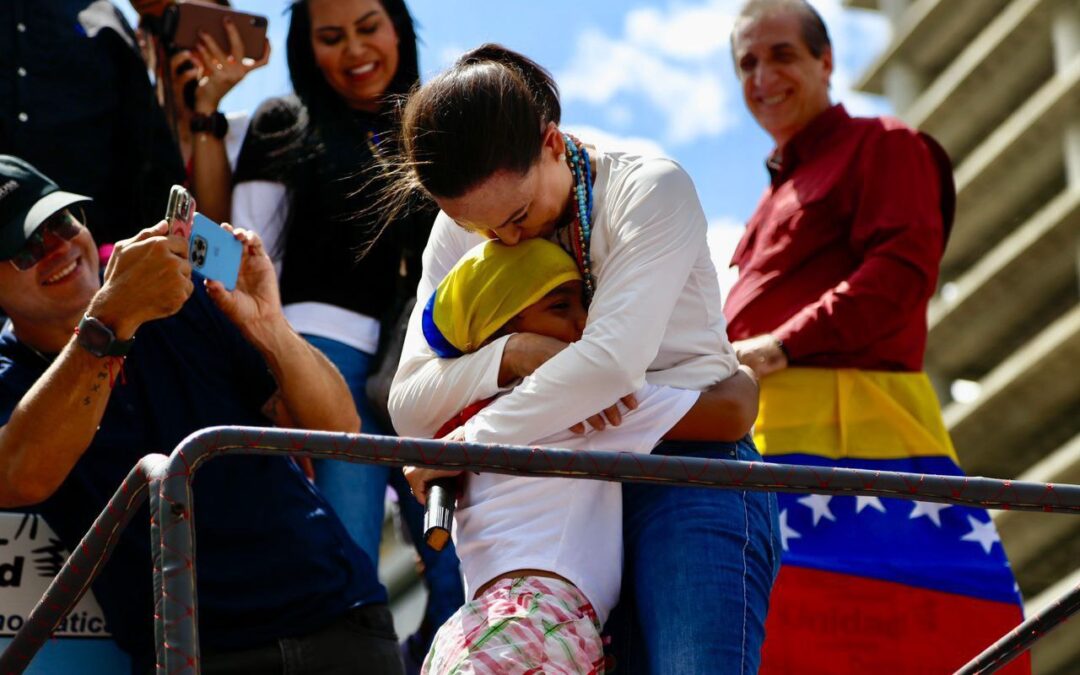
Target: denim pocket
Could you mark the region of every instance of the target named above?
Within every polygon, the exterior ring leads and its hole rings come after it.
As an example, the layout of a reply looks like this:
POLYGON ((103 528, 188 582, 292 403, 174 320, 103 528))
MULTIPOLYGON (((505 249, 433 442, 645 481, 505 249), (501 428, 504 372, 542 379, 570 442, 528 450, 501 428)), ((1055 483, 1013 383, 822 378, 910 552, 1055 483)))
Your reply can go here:
POLYGON ((752 436, 748 435, 735 444, 735 459, 742 461, 750 461, 761 462, 762 458, 753 440, 752 436))

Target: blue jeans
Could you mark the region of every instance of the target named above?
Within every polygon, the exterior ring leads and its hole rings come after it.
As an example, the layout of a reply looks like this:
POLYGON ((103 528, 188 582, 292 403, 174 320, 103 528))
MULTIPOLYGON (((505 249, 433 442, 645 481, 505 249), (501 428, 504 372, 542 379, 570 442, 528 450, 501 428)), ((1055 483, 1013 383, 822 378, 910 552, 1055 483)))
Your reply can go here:
MULTIPOLYGON (((424 577, 430 594, 424 621, 425 642, 429 642, 434 633, 464 602, 464 591, 455 550, 451 542, 442 552, 435 552, 423 543, 423 509, 412 495, 401 471, 390 467, 333 460, 317 460, 316 465, 316 484, 342 520, 348 532, 374 563, 378 564, 387 483, 396 491, 402 516, 424 565, 424 577)), ((371 355, 334 340, 305 334, 306 340, 321 351, 339 369, 350 389, 362 422, 362 432, 370 434, 384 434, 368 403, 365 388, 372 361, 371 355)))
MULTIPOLYGON (((624 483, 623 488, 624 516, 624 572, 621 599, 608 624, 618 673, 672 673, 749 674, 757 673, 770 591, 780 566, 781 548, 775 496, 771 493, 624 483)), ((655 448, 654 454, 762 461, 750 436, 736 443, 708 442, 666 442, 655 448)))
MULTIPOLYGON (((316 485, 338 514, 352 538, 377 566, 378 562, 386 492, 391 467, 332 460, 316 460, 316 485)), ((331 339, 304 334, 305 339, 323 353, 338 368, 348 385, 361 420, 363 433, 384 434, 368 404, 365 387, 372 360, 372 355, 331 339)))

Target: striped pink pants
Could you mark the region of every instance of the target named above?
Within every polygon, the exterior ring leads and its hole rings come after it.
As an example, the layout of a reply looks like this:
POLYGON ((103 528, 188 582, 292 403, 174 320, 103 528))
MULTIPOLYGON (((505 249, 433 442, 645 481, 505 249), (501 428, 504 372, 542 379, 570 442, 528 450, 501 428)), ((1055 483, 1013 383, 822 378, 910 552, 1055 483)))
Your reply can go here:
POLYGON ((463 606, 440 628, 422 668, 422 675, 547 675, 564 674, 599 675, 604 672, 604 656, 599 624, 594 610, 583 594, 574 585, 556 579, 537 577, 521 577, 497 582, 481 596, 463 606))

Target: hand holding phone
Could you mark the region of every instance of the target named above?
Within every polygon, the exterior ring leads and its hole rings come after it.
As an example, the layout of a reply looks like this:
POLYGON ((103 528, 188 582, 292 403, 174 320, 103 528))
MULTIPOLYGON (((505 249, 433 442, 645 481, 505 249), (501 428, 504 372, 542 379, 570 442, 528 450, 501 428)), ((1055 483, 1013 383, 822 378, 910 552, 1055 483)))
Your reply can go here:
POLYGON ((239 274, 243 251, 243 244, 230 232, 200 213, 195 213, 189 241, 189 258, 194 271, 208 279, 220 281, 226 290, 235 290, 239 274))
POLYGON ((179 0, 165 11, 163 31, 170 51, 195 50, 199 42, 200 33, 208 34, 222 49, 227 49, 230 43, 224 21, 227 17, 236 28, 244 44, 244 57, 257 61, 263 56, 268 20, 265 16, 243 12, 211 3, 194 0, 179 0))

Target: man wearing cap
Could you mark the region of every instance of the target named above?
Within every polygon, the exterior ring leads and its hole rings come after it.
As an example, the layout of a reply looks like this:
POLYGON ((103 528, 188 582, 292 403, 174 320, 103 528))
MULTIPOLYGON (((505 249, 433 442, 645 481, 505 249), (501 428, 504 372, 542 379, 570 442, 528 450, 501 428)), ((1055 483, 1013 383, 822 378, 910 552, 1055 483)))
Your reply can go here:
MULTIPOLYGON (((77 543, 135 462, 149 452, 168 452, 193 430, 219 424, 266 425, 272 422, 302 428, 354 432, 360 427, 347 387, 333 366, 289 327, 281 312, 273 268, 256 234, 237 229, 244 251, 239 281, 234 292, 192 275, 185 239, 167 236, 164 222, 118 244, 101 281, 94 240, 74 212, 87 198, 63 191, 24 161, 0 154, 0 306, 10 317, 0 336, 0 508, 35 505, 70 551, 77 543)), ((218 458, 199 471, 195 484, 199 609, 204 672, 282 672, 283 662, 302 663, 301 671, 400 673, 401 667, 385 592, 369 559, 352 542, 337 517, 291 461, 283 457, 245 456, 218 458)), ((145 509, 123 533, 93 589, 117 642, 133 656, 134 672, 148 672, 153 665, 152 586, 148 522, 145 509)))
MULTIPOLYGON (((937 281, 955 198, 948 158, 933 140, 893 118, 856 118, 829 100, 834 53, 821 16, 805 0, 752 0, 745 3, 735 20, 730 45, 747 108, 776 145, 767 162, 770 182, 732 259, 740 274, 724 305, 729 335, 741 362, 758 372, 761 390, 754 439, 766 460, 791 464, 958 475, 961 471, 934 392, 922 368, 927 335, 926 310, 937 281)), ((770 603, 761 672, 951 672, 1022 619, 1011 570, 985 510, 875 498, 779 494, 783 563, 770 603), (974 535, 985 536, 986 546, 971 546, 974 535)))

